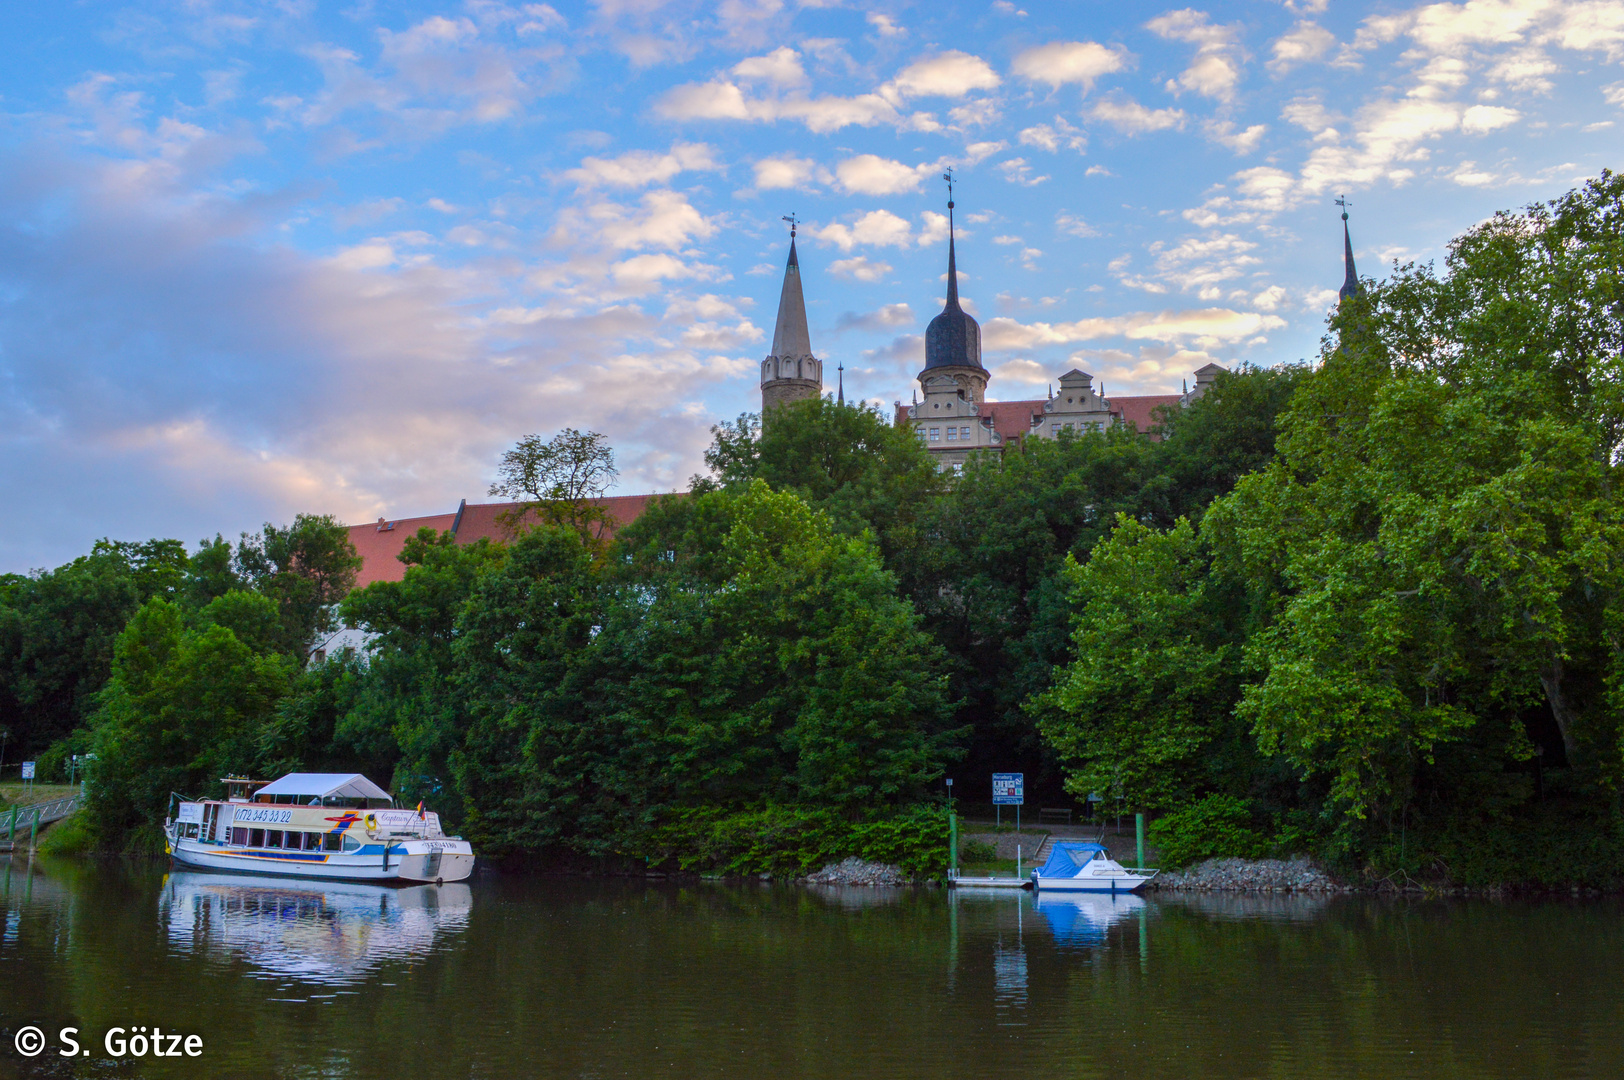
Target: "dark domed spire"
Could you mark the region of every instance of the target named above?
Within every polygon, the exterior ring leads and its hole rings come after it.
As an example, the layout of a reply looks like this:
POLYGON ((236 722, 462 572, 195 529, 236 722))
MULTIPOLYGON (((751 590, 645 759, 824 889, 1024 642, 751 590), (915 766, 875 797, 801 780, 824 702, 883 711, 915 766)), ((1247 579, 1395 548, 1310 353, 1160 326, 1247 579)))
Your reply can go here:
POLYGON ((957 285, 955 241, 953 219, 952 176, 950 171, 943 176, 949 183, 950 238, 946 300, 943 311, 931 321, 926 332, 926 369, 949 366, 982 367, 978 321, 961 309, 957 285))
POLYGON ((1345 280, 1339 292, 1339 300, 1344 300, 1363 291, 1357 274, 1348 226, 1347 200, 1343 197, 1336 200, 1337 204, 1343 207, 1341 216, 1344 223, 1345 247, 1345 280))

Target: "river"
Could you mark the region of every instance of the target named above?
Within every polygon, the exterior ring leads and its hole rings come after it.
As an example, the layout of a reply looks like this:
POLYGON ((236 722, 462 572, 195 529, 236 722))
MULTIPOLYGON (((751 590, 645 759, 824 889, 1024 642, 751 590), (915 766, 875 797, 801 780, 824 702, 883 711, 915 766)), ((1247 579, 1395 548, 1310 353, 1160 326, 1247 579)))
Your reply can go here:
POLYGON ((169 872, 159 864, 21 858, 3 863, 4 926, 0 938, 0 1077, 687 1078, 710 1077, 1441 1078, 1624 1077, 1624 907, 1615 901, 1523 902, 1204 896, 1073 900, 921 889, 823 889, 783 884, 560 880, 478 874, 470 884, 397 889, 169 872), (128 1034, 157 1031, 173 1055, 134 1057, 128 1034), (27 1025, 46 1034, 39 1056, 21 1057, 13 1039, 27 1025), (62 1057, 61 1028, 76 1027, 77 1055, 62 1057), (192 1057, 174 1035, 196 1035, 192 1057))

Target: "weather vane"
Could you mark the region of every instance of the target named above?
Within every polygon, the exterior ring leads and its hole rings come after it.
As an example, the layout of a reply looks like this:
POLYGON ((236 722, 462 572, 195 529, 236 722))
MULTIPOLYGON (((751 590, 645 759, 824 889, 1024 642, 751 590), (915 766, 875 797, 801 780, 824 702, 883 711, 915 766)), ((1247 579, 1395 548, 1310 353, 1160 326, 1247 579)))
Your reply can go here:
POLYGON ((798 219, 794 213, 790 215, 782 216, 780 219, 790 224, 791 228, 791 236, 793 240, 796 235, 796 230, 798 223, 798 219))
POLYGON ((1347 200, 1345 195, 1334 200, 1335 204, 1343 208, 1341 216, 1344 221, 1348 220, 1349 216, 1347 212, 1347 207, 1352 204, 1347 200))
POLYGON ((953 166, 948 166, 943 175, 943 179, 947 182, 949 198, 948 203, 948 207, 950 211, 954 208, 953 193, 954 176, 953 175, 953 166))

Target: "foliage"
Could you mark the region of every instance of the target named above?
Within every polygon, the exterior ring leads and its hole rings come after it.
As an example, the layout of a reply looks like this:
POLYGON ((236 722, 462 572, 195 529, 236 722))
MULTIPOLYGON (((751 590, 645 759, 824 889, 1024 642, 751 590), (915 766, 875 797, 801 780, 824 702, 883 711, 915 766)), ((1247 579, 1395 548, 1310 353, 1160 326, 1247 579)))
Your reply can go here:
MULTIPOLYGON (((280 527, 267 523, 260 534, 244 535, 237 548, 235 569, 241 580, 257 592, 276 601, 278 620, 275 642, 279 650, 302 661, 317 635, 334 629, 333 609, 351 590, 362 561, 349 540, 347 529, 333 517, 299 514, 291 526, 280 527)), ((207 549, 211 567, 217 553, 207 549)))
POLYGON ((997 850, 996 845, 985 841, 967 840, 961 843, 959 851, 959 862, 964 863, 986 863, 994 861, 997 857, 997 850))
POLYGON ((712 429, 714 442, 704 456, 712 477, 695 479, 693 490, 699 494, 715 487, 740 488, 760 479, 777 491, 792 492, 827 515, 836 530, 850 536, 872 531, 889 566, 899 552, 917 544, 917 519, 948 482, 909 429, 890 423, 880 412, 867 406, 839 405, 822 397, 780 404, 765 427, 750 413, 712 429))
POLYGON ((515 447, 505 452, 498 466, 498 480, 489 488, 489 495, 509 498, 521 504, 507 519, 515 531, 531 516, 541 523, 574 528, 591 541, 603 539, 612 522, 598 503, 618 474, 612 450, 603 434, 566 428, 545 442, 539 435, 525 436, 515 447))
POLYGON ((155 597, 139 610, 116 640, 111 676, 92 723, 97 760, 88 777, 88 800, 96 832, 112 844, 141 827, 162 820, 172 792, 195 794, 216 788, 219 777, 249 770, 256 760, 259 732, 288 688, 293 664, 282 654, 258 652, 238 638, 223 615, 238 617, 255 604, 270 618, 275 618, 275 601, 257 595, 245 603, 230 593, 191 615, 170 601, 155 597))
POLYGON ((1160 809, 1186 802, 1204 787, 1211 745, 1222 729, 1222 719, 1235 699, 1239 650, 1224 637, 1224 609, 1206 596, 1207 565, 1199 550, 1194 528, 1184 518, 1163 534, 1121 515, 1110 538, 1095 547, 1086 565, 1070 562, 1067 572, 1078 614, 1072 641, 1077 659, 1057 672, 1053 690, 1032 700, 1034 711, 1043 716, 1040 727, 1067 767, 1067 790, 1082 798, 1096 793, 1138 809, 1160 809))
POLYGON ((947 867, 949 837, 946 816, 939 807, 917 806, 882 815, 866 816, 855 820, 830 809, 800 805, 783 805, 749 809, 689 808, 670 812, 631 848, 653 866, 674 865, 684 870, 731 875, 805 875, 849 856, 895 865, 913 877, 941 876, 947 867))
POLYGON ((46 855, 71 855, 88 853, 95 847, 96 837, 91 827, 90 815, 83 810, 51 825, 40 837, 38 843, 39 852, 46 855))
POLYGON ((1152 822, 1148 831, 1149 842, 1159 851, 1163 864, 1172 868, 1180 868, 1212 858, 1259 858, 1269 854, 1270 844, 1254 827, 1252 812, 1244 801, 1231 795, 1214 794, 1165 815, 1152 822))

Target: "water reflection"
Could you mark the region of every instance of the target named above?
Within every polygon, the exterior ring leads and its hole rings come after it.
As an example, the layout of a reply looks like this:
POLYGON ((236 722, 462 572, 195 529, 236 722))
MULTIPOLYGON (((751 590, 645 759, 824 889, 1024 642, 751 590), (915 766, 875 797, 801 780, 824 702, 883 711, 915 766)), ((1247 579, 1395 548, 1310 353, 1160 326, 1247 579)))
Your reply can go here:
POLYGON ((1106 945, 1109 926, 1147 911, 1147 901, 1133 894, 1040 893, 1034 900, 1034 908, 1042 914, 1052 930, 1057 944, 1064 948, 1097 947, 1106 945))
POLYGON ((170 875, 159 898, 160 914, 175 952, 244 959, 260 977, 293 977, 303 982, 342 986, 362 981, 386 961, 418 958, 430 954, 438 937, 467 927, 472 894, 466 883, 401 887, 320 882, 290 882, 252 876, 182 872, 170 875))

